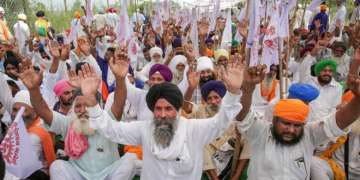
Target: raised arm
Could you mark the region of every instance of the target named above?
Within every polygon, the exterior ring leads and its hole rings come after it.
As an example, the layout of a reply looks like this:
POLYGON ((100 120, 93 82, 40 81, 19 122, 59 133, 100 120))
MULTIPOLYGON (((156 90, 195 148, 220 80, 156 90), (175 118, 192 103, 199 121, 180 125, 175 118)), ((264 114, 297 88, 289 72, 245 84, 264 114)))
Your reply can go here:
POLYGON ((338 126, 340 129, 344 129, 355 121, 360 115, 360 78, 358 74, 358 70, 360 66, 360 50, 359 48, 355 51, 352 63, 350 67, 347 83, 348 88, 353 92, 354 96, 354 98, 347 104, 336 112, 336 122, 338 126))
POLYGON ((19 77, 23 83, 27 88, 30 94, 30 97, 31 103, 34 108, 36 112, 47 124, 51 125, 53 118, 53 114, 42 96, 40 89, 40 87, 42 79, 43 69, 39 72, 35 72, 34 68, 33 68, 31 63, 28 59, 27 61, 23 61, 20 65, 20 72, 19 77))
POLYGON ((198 72, 194 71, 194 68, 192 67, 190 67, 188 73, 187 72, 188 82, 189 86, 185 92, 184 97, 183 109, 187 114, 192 113, 192 111, 193 105, 191 101, 192 101, 192 97, 193 93, 197 87, 199 82, 200 76, 198 72))
POLYGON ((95 129, 101 134, 112 141, 117 143, 126 144, 137 145, 141 143, 141 133, 143 122, 126 123, 122 122, 118 122, 111 118, 107 112, 101 109, 96 100, 97 89, 99 85, 101 80, 94 70, 90 65, 86 64, 87 65, 83 65, 81 71, 79 71, 81 90, 86 100, 87 109, 89 113, 90 123, 90 127, 95 129))
POLYGON ((239 121, 243 121, 246 116, 249 113, 252 102, 252 97, 256 84, 260 83, 264 78, 265 76, 266 66, 262 65, 258 65, 260 66, 251 67, 247 69, 244 73, 244 82, 242 88, 242 92, 243 94, 241 99, 241 103, 243 107, 239 114, 236 116, 236 120, 239 121))
POLYGON ((126 48, 118 48, 115 53, 115 57, 111 59, 110 60, 109 62, 110 68, 114 75, 116 79, 116 87, 114 97, 114 101, 112 105, 111 110, 116 119, 120 120, 122 116, 126 100, 127 92, 125 81, 126 76, 127 76, 129 64, 126 51, 126 48))

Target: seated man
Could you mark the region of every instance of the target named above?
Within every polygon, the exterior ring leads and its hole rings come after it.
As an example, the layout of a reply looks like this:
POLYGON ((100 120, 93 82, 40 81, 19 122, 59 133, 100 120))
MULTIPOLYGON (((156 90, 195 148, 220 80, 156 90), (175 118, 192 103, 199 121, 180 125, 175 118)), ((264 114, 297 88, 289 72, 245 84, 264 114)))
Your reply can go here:
MULTIPOLYGON (((110 141, 96 130, 89 127, 89 115, 85 105, 86 97, 82 95, 80 91, 76 93, 74 101, 69 114, 64 115, 50 109, 41 94, 39 86, 42 77, 31 68, 25 69, 20 78, 29 90, 31 98, 31 103, 38 114, 50 127, 50 131, 65 137, 65 152, 70 157, 70 161, 56 160, 50 168, 51 179, 56 180, 68 180, 91 179, 101 180, 106 179, 131 179, 133 176, 133 164, 124 164, 120 158, 117 148, 117 144, 110 141)), ((120 108, 112 108, 110 113, 122 116, 121 110, 125 101, 125 94, 121 95, 120 92, 126 92, 125 87, 120 85, 116 87, 115 98, 113 106, 120 108)), ((119 72, 114 72, 115 76, 119 76, 119 72)), ((123 64, 127 68, 129 64, 123 64)), ((86 82, 89 84, 95 84, 92 82, 86 82)), ((117 84, 122 84, 121 82, 117 81, 117 84)), ((114 64, 110 63, 111 68, 114 64)), ((87 63, 87 67, 91 66, 87 63)), ((97 83, 96 89, 99 87, 97 83)))
POLYGON ((223 77, 228 90, 223 99, 223 104, 220 109, 218 114, 211 118, 200 120, 188 120, 179 116, 179 110, 182 105, 183 97, 181 92, 176 85, 166 82, 152 86, 149 91, 146 97, 146 102, 149 108, 153 113, 154 118, 150 117, 146 120, 126 123, 113 121, 109 114, 101 109, 95 100, 96 88, 97 84, 89 85, 85 81, 100 82, 93 79, 97 79, 93 70, 87 70, 85 66, 81 79, 82 91, 86 92, 88 109, 90 117, 90 127, 95 129, 108 138, 115 142, 123 144, 142 145, 143 151, 143 167, 141 175, 142 179, 200 179, 202 170, 203 160, 203 149, 205 145, 209 143, 217 137, 229 126, 230 122, 239 111, 241 107, 238 101, 240 97, 240 89, 242 82, 243 66, 236 65, 228 68, 226 74, 223 70, 223 77))
POLYGON ((348 81, 348 86, 354 94, 354 98, 344 107, 337 110, 337 111, 324 116, 319 120, 306 124, 306 120, 310 109, 304 102, 296 99, 282 99, 275 105, 273 115, 273 122, 269 123, 263 120, 264 116, 259 116, 256 112, 250 110, 252 93, 256 84, 262 81, 262 76, 256 76, 260 73, 250 74, 246 74, 243 87, 243 93, 242 102, 243 108, 236 119, 240 121, 237 127, 250 143, 252 156, 249 166, 248 176, 250 180, 255 179, 310 179, 310 171, 313 154, 315 148, 326 140, 346 134, 343 130, 357 119, 360 115, 360 109, 354 107, 360 107, 360 79, 356 72, 360 64, 360 52, 357 52, 353 59, 355 60, 350 69, 357 69, 351 72, 348 81))

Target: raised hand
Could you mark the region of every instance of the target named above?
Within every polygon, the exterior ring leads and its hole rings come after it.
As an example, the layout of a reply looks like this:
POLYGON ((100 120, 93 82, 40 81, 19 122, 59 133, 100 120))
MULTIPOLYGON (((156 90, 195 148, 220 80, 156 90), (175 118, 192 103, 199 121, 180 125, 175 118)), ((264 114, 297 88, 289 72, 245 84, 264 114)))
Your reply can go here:
POLYGON ((66 61, 68 58, 69 60, 70 49, 70 45, 69 44, 61 46, 61 50, 60 57, 61 60, 66 61))
POLYGON ((360 50, 359 48, 355 50, 352 62, 350 66, 349 75, 348 74, 347 84, 348 88, 357 96, 360 97, 360 78, 358 74, 358 72, 360 65, 360 50))
POLYGON ((244 20, 238 23, 238 30, 241 36, 245 38, 247 37, 248 33, 248 28, 247 30, 248 24, 249 21, 246 19, 244 19, 244 20))
POLYGON ((71 86, 75 88, 80 88, 80 78, 76 73, 74 70, 69 70, 68 73, 68 79, 69 79, 68 81, 71 86))
POLYGON ((244 77, 245 65, 239 62, 240 63, 232 63, 227 66, 226 71, 225 68, 226 67, 222 66, 220 68, 220 76, 224 83, 228 91, 235 94, 239 94, 241 90, 240 91, 243 81, 244 77))
POLYGON ((26 87, 27 87, 28 90, 31 90, 40 87, 42 81, 43 75, 43 69, 40 70, 40 72, 36 72, 33 67, 30 59, 24 59, 20 65, 20 72, 18 75, 18 76, 26 87))
POLYGON ((58 43, 53 41, 51 41, 48 46, 50 54, 55 60, 59 60, 60 58, 60 47, 58 43))
POLYGON ((99 88, 101 80, 99 76, 96 73, 93 67, 92 68, 89 64, 85 64, 83 65, 82 65, 81 69, 79 72, 80 85, 83 95, 88 97, 92 97, 96 96, 98 88, 99 88))
POLYGON ((129 64, 127 53, 127 48, 125 47, 121 47, 123 48, 117 48, 116 52, 115 50, 115 55, 109 61, 109 65, 111 70, 117 79, 118 78, 125 78, 128 72, 129 64))
POLYGON ((244 74, 244 82, 250 85, 255 85, 260 83, 264 79, 266 72, 266 65, 259 65, 252 67, 248 67, 244 74))
POLYGON ((190 64, 189 71, 188 69, 187 75, 189 86, 189 88, 194 89, 198 86, 200 78, 200 76, 199 72, 196 72, 195 68, 196 69, 194 64, 190 64))
POLYGON ((198 30, 199 30, 198 32, 199 36, 203 36, 207 35, 207 34, 209 30, 209 24, 205 22, 202 21, 198 26, 198 30))

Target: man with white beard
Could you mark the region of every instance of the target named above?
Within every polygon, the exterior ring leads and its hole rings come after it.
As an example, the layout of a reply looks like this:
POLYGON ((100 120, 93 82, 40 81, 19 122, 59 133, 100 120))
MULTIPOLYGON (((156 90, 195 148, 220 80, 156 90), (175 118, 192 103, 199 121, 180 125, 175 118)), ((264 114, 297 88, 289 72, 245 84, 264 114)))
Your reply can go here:
MULTIPOLYGON (((80 77, 82 90, 87 100, 87 104, 90 117, 90 126, 112 141, 123 144, 142 145, 143 151, 143 167, 141 175, 141 179, 200 179, 202 170, 203 154, 204 146, 220 135, 229 126, 230 122, 239 112, 241 108, 239 101, 243 76, 244 66, 238 64, 228 65, 227 72, 222 68, 222 76, 228 90, 223 99, 223 103, 218 114, 213 117, 199 121, 184 118, 179 116, 179 110, 183 102, 183 97, 181 92, 176 85, 166 82, 152 86, 149 91, 146 97, 146 102, 149 108, 153 113, 153 119, 144 120, 130 123, 118 122, 113 121, 107 112, 103 111, 97 103, 95 97, 97 87, 100 81, 93 69, 87 66, 84 66, 80 77)), ((126 76, 121 77, 124 80, 126 76)), ((124 70, 128 68, 123 67, 124 70)))
MULTIPOLYGON (((50 127, 50 131, 65 137, 65 152, 70 157, 69 161, 55 160, 50 168, 51 179, 56 180, 77 180, 86 179, 91 180, 132 179, 134 173, 133 171, 134 165, 130 163, 125 164, 119 156, 117 145, 106 138, 97 131, 89 127, 89 116, 85 106, 86 98, 78 91, 72 107, 68 116, 63 115, 50 109, 41 95, 39 86, 42 78, 41 74, 36 72, 31 68, 24 71, 27 76, 22 76, 22 80, 29 90, 31 97, 31 103, 38 114, 50 127)), ((127 92, 125 86, 121 86, 123 82, 117 81, 118 86, 116 87, 114 103, 110 113, 115 114, 122 114, 122 109, 124 105, 126 96, 123 92, 127 92)), ((125 65, 127 69, 127 64, 116 64, 110 61, 110 67, 116 77, 125 73, 118 70, 118 66, 125 65)))

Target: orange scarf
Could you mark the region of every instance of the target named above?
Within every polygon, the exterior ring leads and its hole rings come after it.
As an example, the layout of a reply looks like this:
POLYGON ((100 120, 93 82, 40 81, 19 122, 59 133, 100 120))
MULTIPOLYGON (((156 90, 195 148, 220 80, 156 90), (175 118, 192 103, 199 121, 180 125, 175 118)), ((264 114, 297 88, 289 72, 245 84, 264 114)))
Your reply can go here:
POLYGON ((142 149, 140 145, 138 146, 126 145, 124 148, 124 152, 131 153, 135 153, 140 161, 141 159, 142 161, 142 149))
POLYGON ((337 139, 336 143, 333 144, 320 155, 320 158, 328 162, 329 165, 333 172, 334 176, 334 180, 346 180, 346 176, 344 170, 337 164, 335 160, 332 159, 332 156, 334 152, 338 149, 342 147, 342 145, 346 142, 347 138, 347 136, 342 136, 337 139))
POLYGON ((0 26, 2 30, 4 36, 4 40, 7 41, 9 41, 11 39, 11 35, 9 31, 7 25, 6 27, 5 21, 1 20, 0 21, 0 26))
POLYGON ((31 127, 27 128, 28 133, 36 134, 40 139, 44 153, 45 158, 47 162, 48 167, 50 167, 51 163, 56 159, 56 156, 54 150, 53 140, 49 132, 47 132, 44 128, 40 126, 40 118, 38 118, 29 126, 31 127))
POLYGON ((261 92, 261 96, 264 97, 269 103, 276 95, 276 87, 278 83, 278 80, 274 79, 273 79, 271 83, 271 88, 267 88, 264 83, 264 81, 260 84, 261 92))

